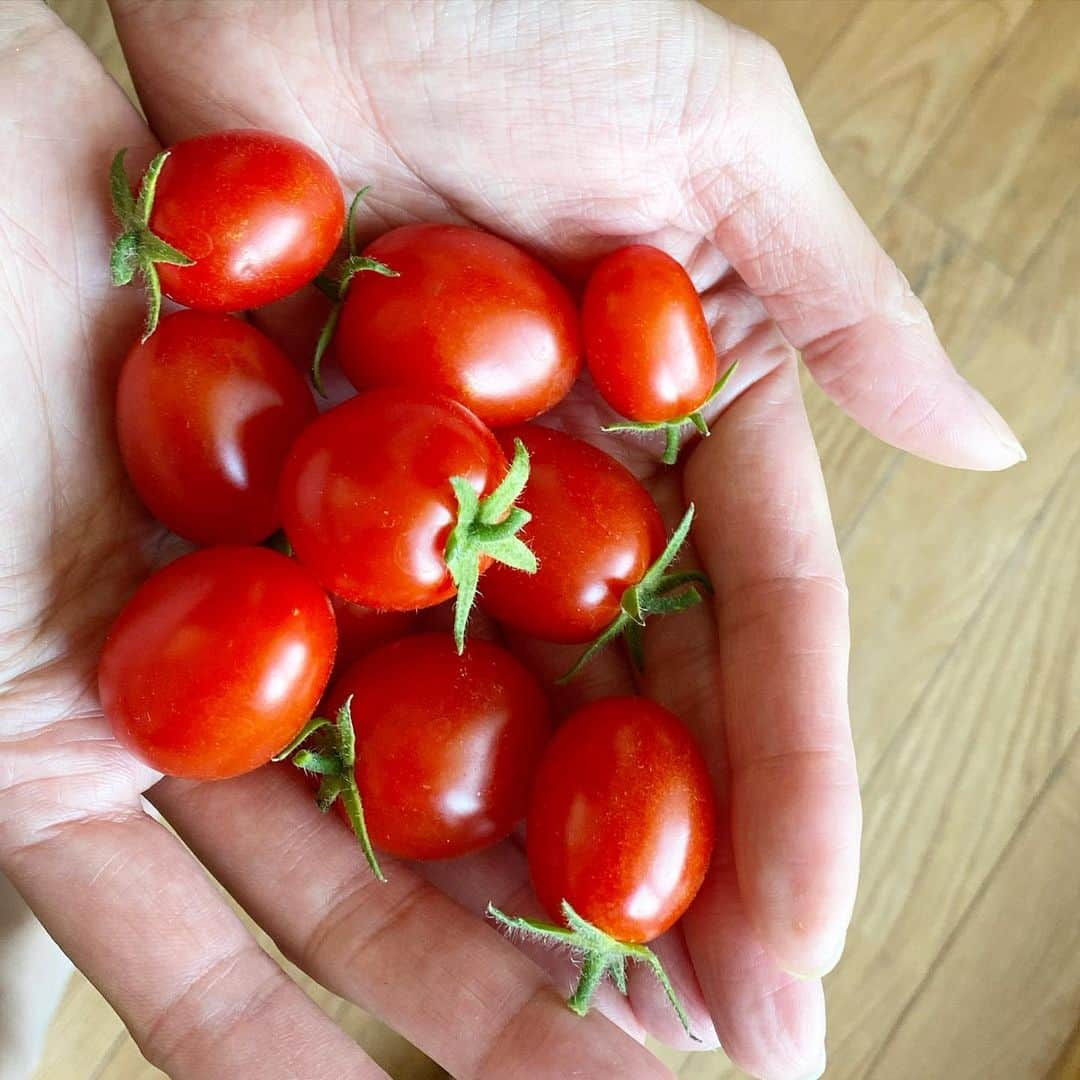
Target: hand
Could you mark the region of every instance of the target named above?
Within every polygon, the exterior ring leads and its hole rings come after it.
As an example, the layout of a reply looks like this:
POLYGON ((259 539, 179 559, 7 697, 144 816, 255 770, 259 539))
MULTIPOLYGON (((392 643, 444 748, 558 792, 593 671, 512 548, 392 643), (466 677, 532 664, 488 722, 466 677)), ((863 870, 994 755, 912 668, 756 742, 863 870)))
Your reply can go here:
MULTIPOLYGON (((782 65, 768 45, 689 4, 579 6, 541 3, 153 4, 114 0, 117 23, 153 134, 76 40, 43 7, 11 6, 0 13, 0 97, 6 106, 0 229, 6 253, 0 287, 0 495, 5 527, 0 579, 0 862, 55 936, 120 1011, 149 1058, 175 1077, 380 1076, 380 1071, 261 953, 180 843, 141 810, 146 790, 198 856, 294 959, 326 986, 379 1014, 457 1076, 663 1076, 663 1067, 615 1026, 687 1045, 657 987, 636 972, 628 1001, 607 993, 584 1022, 565 1010, 547 983, 573 976, 567 961, 541 953, 547 976, 478 916, 487 901, 527 914, 530 901, 522 853, 511 842, 456 865, 390 866, 388 886, 370 880, 346 830, 315 813, 303 783, 276 767, 217 785, 159 780, 114 743, 93 694, 96 655, 109 618, 161 554, 161 538, 128 491, 114 446, 109 409, 118 362, 140 326, 140 296, 108 287, 107 165, 117 146, 130 145, 132 166, 166 142, 215 128, 256 124, 305 139, 333 163, 348 193, 371 183, 360 231, 366 236, 409 220, 469 220, 523 243, 573 277, 596 255, 632 238, 663 246, 689 265, 712 317, 720 366, 740 359, 712 437, 685 455, 680 474, 657 469, 639 443, 614 442, 674 518, 685 496, 698 504, 693 548, 716 586, 715 603, 650 628, 644 689, 693 725, 709 751, 725 824, 708 882, 682 924, 657 947, 706 1046, 718 1039, 744 1069, 775 1079, 811 1075, 824 1065, 822 975, 838 960, 854 898, 861 813, 845 701, 847 601, 821 476, 798 390, 794 346, 827 392, 858 421, 893 444, 951 466, 1004 469, 1024 453, 1002 420, 949 366, 922 307, 851 208, 820 158, 782 65)), ((613 650, 567 693, 563 704, 633 686, 630 670, 613 650)), ((593 434, 601 407, 581 387, 560 414, 572 429, 593 434)), ((296 305, 259 315, 300 349, 312 336, 296 305)), ((554 671, 566 652, 533 649, 533 661, 554 671)))

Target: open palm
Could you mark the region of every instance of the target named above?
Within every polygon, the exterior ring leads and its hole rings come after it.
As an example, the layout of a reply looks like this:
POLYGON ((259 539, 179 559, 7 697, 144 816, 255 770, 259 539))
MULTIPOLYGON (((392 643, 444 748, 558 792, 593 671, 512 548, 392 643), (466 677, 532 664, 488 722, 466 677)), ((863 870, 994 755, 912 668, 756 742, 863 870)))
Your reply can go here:
MULTIPOLYGON (((372 882, 347 831, 316 813, 302 782, 277 767, 215 785, 159 780, 114 743, 94 697, 94 667, 106 623, 168 544, 129 492, 113 444, 110 400, 118 362, 140 326, 139 297, 109 289, 106 167, 117 146, 130 145, 132 164, 178 138, 222 127, 261 126, 302 138, 330 160, 348 192, 372 184, 358 227, 362 238, 412 220, 470 221, 522 243, 574 279, 597 254, 632 239, 661 245, 686 263, 704 295, 721 365, 740 360, 712 437, 684 455, 684 468, 659 471, 653 446, 623 441, 605 443, 649 483, 670 520, 695 501, 694 551, 716 586, 715 602, 649 628, 643 691, 681 714, 705 744, 722 806, 720 842, 706 886, 680 926, 657 945, 700 1037, 760 1076, 800 1078, 823 1067, 824 1009, 819 977, 838 960, 855 893, 860 813, 845 699, 847 601, 821 477, 798 390, 794 345, 836 402, 882 438, 939 462, 1002 469, 1023 455, 1004 423, 952 370, 920 305, 854 213, 822 163, 780 62, 767 45, 688 3, 598 5, 535 2, 145 3, 114 0, 116 20, 150 125, 149 130, 80 44, 43 8, 27 4, 0 9, 0 157, 4 179, 0 195, 0 501, 4 524, 0 579, 0 854, 3 866, 61 944, 116 1005, 149 1057, 176 1078, 377 1076, 379 1071, 259 950, 184 848, 141 809, 146 790, 196 854, 296 961, 325 985, 385 1018, 457 1076, 662 1076, 663 1067, 599 1014, 580 1020, 562 1007, 550 980, 568 985, 574 970, 564 958, 520 951, 479 916, 488 901, 523 914, 533 908, 522 851, 512 842, 457 863, 389 867, 389 885, 372 882)), ((638 1039, 645 1030, 680 1046, 685 1039, 649 973, 635 973, 627 1000, 605 992, 599 1010, 638 1039)), ((298 356, 310 346, 321 300, 313 296, 258 315, 298 356)), ((635 675, 612 649, 566 692, 562 704, 634 687, 635 675)), ((607 413, 583 384, 555 419, 591 439, 607 413)), ((517 642, 546 671, 562 671, 568 652, 517 642)))

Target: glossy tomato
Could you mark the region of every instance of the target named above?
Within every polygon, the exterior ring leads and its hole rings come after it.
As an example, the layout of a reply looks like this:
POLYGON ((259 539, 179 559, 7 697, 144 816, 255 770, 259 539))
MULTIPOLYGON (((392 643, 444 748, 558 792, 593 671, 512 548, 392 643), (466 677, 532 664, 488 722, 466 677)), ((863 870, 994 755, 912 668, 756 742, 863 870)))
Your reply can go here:
POLYGON ((453 225, 423 224, 396 228, 370 244, 363 254, 393 268, 398 277, 360 272, 349 285, 335 340, 340 366, 355 386, 404 385, 436 390, 464 404, 488 425, 499 426, 526 420, 548 410, 566 395, 583 366, 578 313, 568 292, 544 266, 513 244, 480 230, 453 225))
POLYGON ((627 469, 604 452, 564 433, 533 425, 524 425, 499 434, 505 448, 520 438, 530 454, 530 479, 518 504, 533 515, 521 535, 537 557, 538 569, 532 576, 496 563, 484 574, 481 604, 500 622, 547 641, 574 643, 592 640, 618 617, 624 590, 639 581, 664 548, 666 536, 662 519, 650 495, 627 469))
POLYGON ((582 314, 588 368, 598 392, 620 414, 635 421, 652 423, 687 418, 707 401, 716 381, 715 351, 699 297, 691 280, 681 265, 663 251, 646 245, 630 245, 608 255, 596 265, 586 286, 582 314))
POLYGON ((380 611, 348 602, 336 597, 332 597, 338 632, 338 642, 335 671, 343 671, 353 663, 371 652, 416 630, 419 617, 414 611, 380 611))
POLYGON ((507 473, 507 461, 493 434, 467 409, 437 394, 402 388, 383 388, 358 395, 322 415, 299 436, 285 464, 280 487, 283 525, 296 555, 330 591, 344 599, 381 610, 412 610, 434 605, 454 596, 455 586, 446 563, 446 543, 459 511, 449 479, 462 476, 478 495, 490 493, 507 473))
POLYGON ((193 266, 156 265, 164 293, 185 306, 213 311, 233 311, 261 306, 282 298, 311 281, 330 260, 340 240, 344 222, 344 203, 341 189, 327 162, 301 142, 263 130, 239 129, 196 136, 173 145, 158 178, 149 223, 149 231, 193 260, 193 266))
POLYGON ((525 815, 533 775, 551 731, 548 704, 538 683, 507 650, 474 638, 460 657, 450 634, 421 634, 401 639, 366 656, 347 670, 328 694, 328 705, 335 710, 352 696, 351 712, 356 739, 355 774, 371 840, 378 848, 400 857, 416 859, 444 858, 466 854, 504 839, 525 815))
POLYGON ((313 578, 293 561, 265 548, 224 546, 187 554, 153 575, 137 591, 112 626, 99 663, 99 689, 102 707, 119 741, 157 770, 168 774, 199 779, 227 778, 256 768, 285 746, 311 715, 324 690, 333 662, 336 634, 330 602, 313 578))
POLYGON ((137 493, 156 518, 178 534, 199 544, 260 542, 278 528, 277 485, 286 454, 300 431, 317 416, 308 384, 281 351, 253 326, 229 315, 186 310, 165 316, 154 335, 133 347, 123 366, 117 391, 117 423, 121 454, 137 493))
POLYGON ((699 890, 709 865, 715 832, 714 798, 704 760, 689 731, 673 713, 641 697, 599 699, 574 713, 555 734, 536 773, 527 823, 527 854, 531 877, 539 900, 551 915, 562 922, 561 903, 566 900, 579 916, 621 942, 647 943, 677 922, 699 890))

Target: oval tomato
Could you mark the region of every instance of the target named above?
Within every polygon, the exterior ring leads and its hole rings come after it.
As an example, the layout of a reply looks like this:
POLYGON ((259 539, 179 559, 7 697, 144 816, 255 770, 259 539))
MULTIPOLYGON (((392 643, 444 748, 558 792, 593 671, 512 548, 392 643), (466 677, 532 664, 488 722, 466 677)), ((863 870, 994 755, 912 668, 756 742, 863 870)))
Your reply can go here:
POLYGON ((698 892, 708 867, 715 836, 714 799, 705 763, 692 735, 673 713, 644 698, 625 697, 597 700, 574 713, 555 734, 537 770, 527 822, 527 855, 532 881, 539 900, 552 916, 563 922, 562 903, 566 900, 579 916, 620 942, 647 943, 677 922, 698 892))
POLYGON ((332 597, 338 632, 338 641, 335 670, 341 672, 358 660, 377 649, 409 634, 416 630, 419 617, 416 613, 408 611, 381 611, 332 597))
POLYGON ((409 636, 375 651, 348 668, 329 693, 328 703, 335 711, 351 696, 351 713, 356 742, 355 774, 371 841, 382 850, 403 858, 432 859, 463 855, 504 839, 526 812, 533 774, 551 730, 547 701, 538 683, 507 650, 474 638, 460 657, 451 635, 434 633, 409 636))
POLYGON ((664 549, 666 536, 662 519, 650 495, 626 468, 599 449, 563 433, 531 424, 499 433, 505 449, 518 437, 530 454, 530 479, 518 504, 533 515, 521 535, 537 557, 538 571, 531 576, 502 565, 492 565, 483 578, 482 605, 500 622, 538 638, 554 642, 577 643, 592 640, 619 616, 623 592, 641 579, 664 549))
POLYGON ((163 293, 185 306, 214 311, 234 311, 261 306, 288 295, 315 278, 331 258, 339 242, 344 224, 344 203, 341 189, 328 163, 303 143, 268 131, 241 128, 188 138, 171 147, 157 179, 148 225, 152 234, 194 261, 185 267, 155 261, 163 293))
POLYGON ((112 626, 101 657, 98 682, 102 707, 119 741, 154 768, 168 774, 202 780, 235 776, 264 764, 300 730, 321 698, 333 663, 336 633, 330 602, 313 578, 294 562, 268 549, 252 547, 217 547, 186 555, 154 574, 137 591, 112 626))
POLYGON ((459 512, 449 478, 462 477, 479 496, 492 492, 507 472, 507 462, 493 434, 466 408, 439 395, 398 388, 385 388, 358 395, 325 413, 299 436, 286 462, 280 486, 283 526, 295 553, 328 590, 349 601, 382 610, 413 610, 437 604, 453 596, 456 588, 446 563, 446 544, 459 512))
POLYGON ((396 270, 396 278, 361 272, 350 281, 334 342, 342 369, 355 386, 404 385, 439 391, 465 405, 487 424, 500 426, 529 419, 551 408, 568 393, 583 365, 577 309, 565 288, 543 265, 513 244, 480 230, 453 225, 424 224, 398 227, 375 241, 362 253, 396 270))
POLYGON ((317 416, 315 406, 305 380, 273 342, 249 324, 232 316, 187 310, 165 316, 154 335, 132 347, 121 372, 117 393, 117 423, 121 454, 136 491, 151 513, 171 530, 196 543, 258 543, 278 528, 277 485, 286 454, 300 431, 317 416))
POLYGON ((588 369, 598 392, 620 414, 634 421, 652 423, 685 419, 708 401, 716 380, 715 351, 699 297, 691 280, 681 265, 663 251, 647 245, 631 245, 609 254, 596 265, 588 280, 583 301, 582 318, 588 369))

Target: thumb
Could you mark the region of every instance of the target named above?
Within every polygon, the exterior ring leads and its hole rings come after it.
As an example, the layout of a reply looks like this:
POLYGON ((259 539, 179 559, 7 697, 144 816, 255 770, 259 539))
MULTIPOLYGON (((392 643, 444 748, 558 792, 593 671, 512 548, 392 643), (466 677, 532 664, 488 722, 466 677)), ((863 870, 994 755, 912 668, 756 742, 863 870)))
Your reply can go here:
POLYGON ((955 371, 936 335, 927 313, 896 266, 877 243, 823 160, 779 54, 765 40, 730 26, 732 89, 722 129, 709 132, 695 172, 721 180, 698 185, 713 240, 802 356, 816 381, 852 418, 884 441, 933 461, 952 466, 990 470, 1006 468, 1026 458, 1020 443, 996 410, 955 371))

